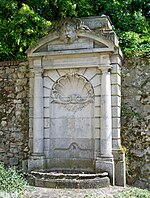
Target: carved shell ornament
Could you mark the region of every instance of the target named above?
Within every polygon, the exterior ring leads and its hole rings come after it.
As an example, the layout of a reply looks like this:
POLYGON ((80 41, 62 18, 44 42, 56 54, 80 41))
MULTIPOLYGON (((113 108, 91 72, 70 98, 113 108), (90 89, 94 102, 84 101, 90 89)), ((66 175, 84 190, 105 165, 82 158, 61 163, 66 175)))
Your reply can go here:
POLYGON ((51 103, 55 103, 60 104, 67 109, 75 112, 82 109, 87 105, 90 103, 94 102, 94 92, 91 83, 86 79, 82 76, 78 74, 66 74, 66 75, 59 78, 55 83, 52 88, 51 95, 51 103))

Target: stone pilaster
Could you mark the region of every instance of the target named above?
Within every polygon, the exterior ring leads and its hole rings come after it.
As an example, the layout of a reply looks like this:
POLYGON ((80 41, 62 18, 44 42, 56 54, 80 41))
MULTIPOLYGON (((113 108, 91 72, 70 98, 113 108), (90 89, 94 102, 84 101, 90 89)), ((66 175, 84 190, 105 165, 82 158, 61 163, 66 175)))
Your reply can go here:
POLYGON ((35 71, 34 84, 34 95, 33 112, 33 153, 36 154, 40 155, 43 154, 43 85, 42 70, 38 70, 40 71, 35 71))
POLYGON ((33 152, 30 158, 28 166, 29 166, 29 170, 32 170, 34 167, 34 171, 37 168, 43 168, 44 166, 44 159, 43 146, 44 148, 43 139, 43 83, 42 70, 40 69, 36 70, 34 70, 34 92, 33 99, 34 97, 33 108, 33 152))

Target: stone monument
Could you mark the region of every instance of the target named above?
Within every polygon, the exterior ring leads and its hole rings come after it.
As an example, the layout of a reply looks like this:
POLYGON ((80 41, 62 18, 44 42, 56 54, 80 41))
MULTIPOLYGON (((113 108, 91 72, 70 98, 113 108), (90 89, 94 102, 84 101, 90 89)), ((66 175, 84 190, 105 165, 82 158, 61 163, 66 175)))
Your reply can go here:
POLYGON ((125 157, 121 148, 120 137, 120 119, 121 97, 121 75, 120 70, 122 54, 118 46, 117 36, 113 30, 109 17, 104 16, 102 17, 94 17, 67 19, 57 22, 53 25, 49 34, 40 40, 36 46, 27 50, 27 53, 30 66, 30 117, 29 144, 31 151, 31 155, 28 161, 28 167, 29 171, 34 170, 46 169, 55 170, 75 170, 97 172, 108 172, 112 184, 121 185, 125 185, 125 157))

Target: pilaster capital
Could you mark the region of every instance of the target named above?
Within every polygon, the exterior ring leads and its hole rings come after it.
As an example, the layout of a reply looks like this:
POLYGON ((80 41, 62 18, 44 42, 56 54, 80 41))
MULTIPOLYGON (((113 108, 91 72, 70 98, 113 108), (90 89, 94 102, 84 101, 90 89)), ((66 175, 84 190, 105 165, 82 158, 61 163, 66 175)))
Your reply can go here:
POLYGON ((103 66, 99 68, 101 70, 102 74, 106 73, 111 72, 112 66, 110 65, 105 65, 107 66, 103 66))
POLYGON ((37 69, 32 69, 31 71, 34 75, 35 76, 41 76, 43 73, 43 69, 39 68, 37 69))

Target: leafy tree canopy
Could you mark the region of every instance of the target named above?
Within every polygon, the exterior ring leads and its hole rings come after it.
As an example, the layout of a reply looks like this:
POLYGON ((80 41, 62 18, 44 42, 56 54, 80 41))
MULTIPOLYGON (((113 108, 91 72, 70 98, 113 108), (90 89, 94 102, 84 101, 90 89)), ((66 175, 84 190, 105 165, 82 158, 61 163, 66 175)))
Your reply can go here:
POLYGON ((114 29, 119 37, 120 44, 125 54, 144 55, 148 55, 150 48, 150 4, 148 0, 81 0, 0 0, 0 25, 1 29, 0 34, 0 61, 4 60, 19 59, 25 58, 25 50, 41 37, 47 34, 51 24, 55 21, 69 16, 72 17, 96 16, 100 16, 103 14, 108 15, 111 19, 114 26, 114 29))

